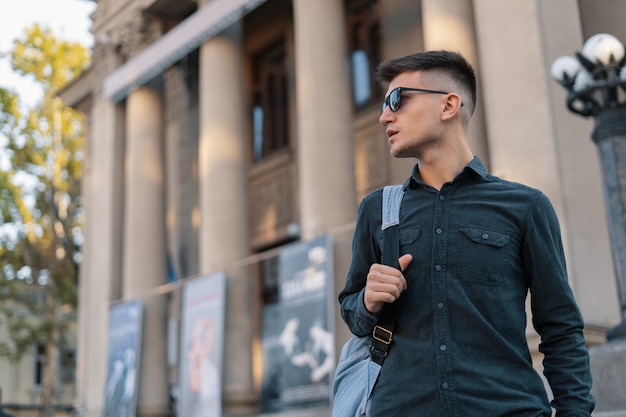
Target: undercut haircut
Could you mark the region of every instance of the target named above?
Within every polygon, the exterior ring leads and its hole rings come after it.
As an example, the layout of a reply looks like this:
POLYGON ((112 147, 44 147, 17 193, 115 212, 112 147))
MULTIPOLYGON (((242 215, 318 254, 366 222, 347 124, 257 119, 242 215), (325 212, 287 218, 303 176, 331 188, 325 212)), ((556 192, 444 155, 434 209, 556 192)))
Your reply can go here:
POLYGON ((465 92, 470 95, 471 102, 470 107, 470 114, 473 114, 476 105, 477 93, 475 72, 471 64, 458 52, 443 50, 435 50, 416 53, 402 57, 388 60, 380 64, 377 68, 375 74, 375 78, 381 85, 386 86, 397 76, 403 73, 408 72, 422 71, 437 74, 444 74, 466 91, 465 92))

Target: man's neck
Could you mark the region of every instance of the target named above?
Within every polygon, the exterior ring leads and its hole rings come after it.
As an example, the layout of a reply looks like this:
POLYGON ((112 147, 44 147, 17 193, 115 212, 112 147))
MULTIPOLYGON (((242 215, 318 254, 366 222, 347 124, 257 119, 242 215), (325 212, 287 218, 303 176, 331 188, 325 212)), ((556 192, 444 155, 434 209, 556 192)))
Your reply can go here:
POLYGON ((426 184, 438 190, 446 183, 453 181, 456 176, 461 172, 474 157, 468 146, 463 145, 456 148, 432 150, 428 152, 420 158, 418 160, 419 171, 421 180, 426 184))

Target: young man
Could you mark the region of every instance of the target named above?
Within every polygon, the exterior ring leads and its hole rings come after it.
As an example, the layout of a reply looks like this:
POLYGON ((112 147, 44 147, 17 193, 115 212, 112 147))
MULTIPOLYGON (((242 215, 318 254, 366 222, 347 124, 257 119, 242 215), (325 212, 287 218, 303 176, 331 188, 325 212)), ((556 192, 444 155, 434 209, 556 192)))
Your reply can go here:
POLYGON ((370 416, 479 417, 549 417, 552 411, 542 380, 533 367, 527 343, 525 301, 530 295, 533 325, 541 337, 540 351, 544 354, 544 373, 555 396, 551 404, 559 417, 589 416, 594 407, 588 356, 582 332, 583 322, 568 282, 558 220, 549 199, 538 190, 492 176, 468 146, 468 125, 476 103, 476 83, 473 68, 460 54, 446 51, 429 51, 383 62, 375 75, 388 88, 379 121, 385 126, 391 153, 396 158, 414 157, 418 163, 405 183, 400 215, 400 271, 381 264, 381 189, 369 194, 360 204, 353 244, 353 260, 340 298, 342 316, 355 336, 371 335, 379 312, 385 303, 400 302, 393 340, 370 400, 370 416))

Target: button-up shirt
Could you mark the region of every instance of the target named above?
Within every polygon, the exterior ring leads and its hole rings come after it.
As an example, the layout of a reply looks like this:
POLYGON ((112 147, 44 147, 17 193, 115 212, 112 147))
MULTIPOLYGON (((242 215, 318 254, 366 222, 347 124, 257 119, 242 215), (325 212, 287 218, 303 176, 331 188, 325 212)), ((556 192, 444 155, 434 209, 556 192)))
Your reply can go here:
MULTIPOLYGON (((594 406, 588 356, 582 332, 583 322, 568 282, 565 259, 557 216, 548 198, 538 190, 491 176, 476 156, 455 179, 436 190, 421 181, 417 165, 405 184, 400 213, 400 255, 410 253, 414 258, 404 272, 408 286, 398 301, 400 306, 392 343, 371 397, 371 416, 470 417, 495 417, 550 416, 551 410, 543 381, 533 366, 527 340, 526 298, 529 294, 533 326, 541 337, 539 349, 544 355, 544 372, 554 395, 552 405, 560 416, 589 416, 594 406)), ((339 295, 342 318, 357 337, 370 335, 378 317, 365 309, 363 297, 367 274, 372 263, 380 263, 382 243, 381 217, 382 190, 377 190, 363 199, 359 208, 353 243, 353 258, 344 288, 339 295)))

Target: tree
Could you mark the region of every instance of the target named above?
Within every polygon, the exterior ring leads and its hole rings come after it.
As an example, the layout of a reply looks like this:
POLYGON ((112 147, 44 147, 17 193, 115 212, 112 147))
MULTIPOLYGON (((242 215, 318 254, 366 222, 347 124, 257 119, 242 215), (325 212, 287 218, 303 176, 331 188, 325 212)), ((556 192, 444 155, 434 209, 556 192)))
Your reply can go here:
POLYGON ((13 71, 25 77, 30 77, 41 87, 42 97, 32 108, 22 111, 18 94, 11 90, 0 88, 0 139, 4 136, 4 156, 0 157, 0 325, 6 326, 11 340, 0 342, 0 355, 16 363, 26 354, 33 353, 33 346, 42 346, 45 357, 41 397, 42 415, 51 415, 60 353, 65 346, 68 333, 75 327, 75 313, 77 302, 78 271, 81 255, 81 219, 82 215, 80 185, 85 125, 83 115, 65 105, 56 94, 90 65, 89 50, 80 44, 57 39, 48 28, 34 25, 25 29, 23 38, 15 40, 10 56, 13 71))

